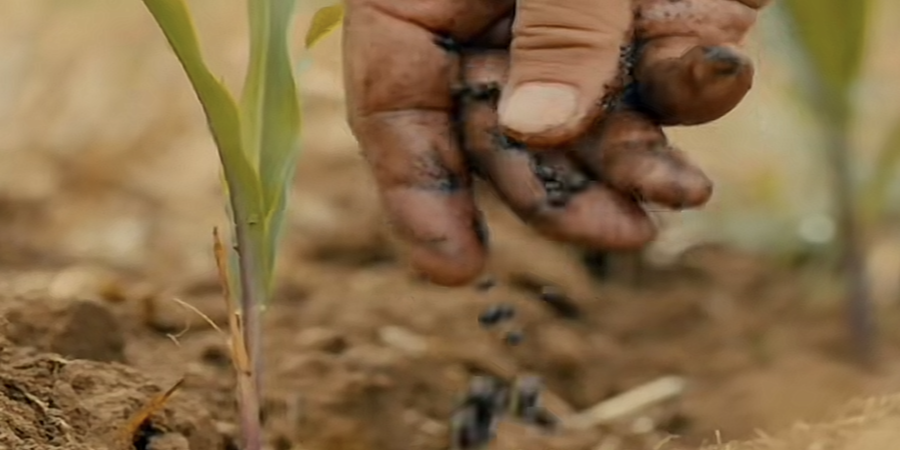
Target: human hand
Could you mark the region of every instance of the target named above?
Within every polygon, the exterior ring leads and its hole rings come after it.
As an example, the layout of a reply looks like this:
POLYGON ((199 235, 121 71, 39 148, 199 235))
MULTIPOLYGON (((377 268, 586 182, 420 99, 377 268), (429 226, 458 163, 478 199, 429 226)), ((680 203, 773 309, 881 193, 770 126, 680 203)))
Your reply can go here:
POLYGON ((698 124, 717 119, 732 109, 749 89, 754 71, 739 46, 765 0, 523 0, 517 5, 510 0, 348 0, 344 29, 344 68, 349 122, 376 179, 385 209, 399 235, 410 244, 413 267, 440 285, 458 285, 469 281, 482 271, 486 250, 485 229, 471 192, 473 169, 485 176, 514 211, 549 237, 601 249, 638 248, 653 239, 656 230, 638 202, 649 201, 673 207, 692 207, 704 203, 710 194, 710 181, 667 144, 658 124, 698 124), (462 76, 461 62, 466 63, 465 80, 477 90, 504 82, 501 96, 474 101, 453 96, 462 76), (621 49, 638 42, 634 61, 635 95, 622 97, 629 75, 621 49))

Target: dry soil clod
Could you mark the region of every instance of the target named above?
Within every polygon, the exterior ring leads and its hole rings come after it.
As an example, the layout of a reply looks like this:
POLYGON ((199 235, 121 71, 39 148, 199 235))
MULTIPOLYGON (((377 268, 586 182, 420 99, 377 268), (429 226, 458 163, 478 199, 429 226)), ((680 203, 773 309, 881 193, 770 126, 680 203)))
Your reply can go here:
POLYGON ((34 297, 22 296, 0 300, 0 323, 5 324, 0 331, 11 343, 25 345, 45 351, 56 353, 66 358, 81 359, 105 362, 125 362, 125 337, 117 319, 107 305, 98 301, 68 298, 34 297))

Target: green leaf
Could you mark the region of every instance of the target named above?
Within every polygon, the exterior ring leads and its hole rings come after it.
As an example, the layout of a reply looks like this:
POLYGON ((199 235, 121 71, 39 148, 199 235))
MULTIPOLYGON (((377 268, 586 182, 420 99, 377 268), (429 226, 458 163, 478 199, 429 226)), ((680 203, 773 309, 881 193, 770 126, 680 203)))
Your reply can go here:
MULTIPOLYGON (((242 226, 253 241, 262 242, 265 231, 260 219, 263 215, 264 202, 259 177, 244 149, 240 109, 227 89, 209 69, 204 60, 190 13, 183 0, 142 0, 155 19, 184 70, 201 104, 221 161, 225 192, 230 200, 227 204, 229 215, 232 219, 232 237, 236 234, 235 226, 242 226)), ((243 286, 238 277, 233 278, 232 295, 240 296, 243 289, 252 289, 252 286, 243 286)), ((262 259, 259 248, 249 248, 250 257, 258 261, 262 259)), ((230 259, 232 264, 237 263, 233 251, 230 259)))
POLYGON ((250 0, 251 64, 245 86, 243 106, 244 129, 249 135, 244 141, 255 149, 259 159, 258 165, 264 201, 264 219, 266 237, 262 244, 264 281, 268 287, 272 279, 277 245, 281 230, 288 187, 291 183, 293 171, 299 151, 299 138, 301 114, 289 45, 290 28, 296 0, 274 0, 268 1, 250 0))
POLYGON ((250 49, 249 50, 249 64, 245 78, 241 100, 242 126, 245 150, 257 171, 259 167, 260 151, 259 137, 261 132, 263 102, 267 64, 265 59, 269 56, 267 50, 269 35, 269 20, 270 1, 247 0, 248 12, 250 49))
POLYGON ((233 198, 236 219, 250 221, 253 216, 259 217, 263 206, 259 180, 243 150, 240 115, 237 104, 227 89, 209 69, 204 60, 191 16, 183 0, 142 0, 158 24, 186 73, 203 109, 220 157, 229 195, 233 198))
POLYGON ((849 92, 860 70, 866 41, 866 27, 871 4, 870 0, 782 0, 782 4, 786 13, 791 20, 798 42, 806 54, 820 92, 814 93, 823 107, 828 109, 831 114, 843 116, 839 119, 844 121, 849 114, 849 92))
POLYGON ((314 14, 310 27, 307 32, 305 40, 305 46, 307 49, 311 48, 322 39, 335 30, 341 23, 344 17, 344 6, 342 2, 321 8, 314 14))

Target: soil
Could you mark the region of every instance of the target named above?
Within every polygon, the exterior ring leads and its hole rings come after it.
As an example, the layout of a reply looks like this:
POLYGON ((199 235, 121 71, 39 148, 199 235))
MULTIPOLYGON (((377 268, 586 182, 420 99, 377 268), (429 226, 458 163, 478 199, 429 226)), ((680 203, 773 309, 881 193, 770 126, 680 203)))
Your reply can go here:
MULTIPOLYGON (((495 261, 492 278, 467 289, 436 288, 410 275, 384 238, 343 248, 294 251, 288 264, 300 277, 284 278, 277 298, 266 311, 264 422, 270 449, 446 449, 450 414, 473 374, 489 374, 504 378, 528 374, 541 375, 547 385, 548 407, 560 417, 584 409, 660 377, 676 375, 685 379, 689 388, 676 399, 585 430, 549 433, 504 422, 495 448, 591 449, 613 438, 634 448, 695 448, 701 444, 756 436, 759 430, 774 432, 799 420, 825 420, 847 400, 900 388, 896 336, 886 335, 882 370, 866 374, 854 365, 845 347, 844 325, 835 302, 810 303, 806 278, 817 279, 815 273, 772 269, 771 263, 715 246, 695 248, 671 266, 646 268, 639 287, 621 282, 593 280, 575 253, 534 239, 518 251, 540 265, 495 261), (499 303, 514 305, 516 317, 496 330, 479 323, 479 314, 499 303), (513 347, 503 341, 509 330, 522 333, 523 342, 513 347)), ((19 261, 3 275, 6 288, 0 306, 3 339, 0 349, 0 448, 121 449, 235 449, 234 379, 225 336, 213 326, 227 328, 223 301, 213 273, 168 291, 154 286, 153 280, 98 265, 71 264, 53 268, 28 267, 19 261), (128 422, 156 395, 183 379, 173 397, 138 427, 128 422)), ((882 319, 892 323, 897 311, 885 311, 882 319)))

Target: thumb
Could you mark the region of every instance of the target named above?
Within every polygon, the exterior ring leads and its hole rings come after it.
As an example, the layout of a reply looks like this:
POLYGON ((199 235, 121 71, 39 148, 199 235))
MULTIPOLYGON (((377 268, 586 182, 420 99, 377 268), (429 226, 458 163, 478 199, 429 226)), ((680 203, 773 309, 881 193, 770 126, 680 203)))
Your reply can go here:
POLYGON ((618 93, 620 80, 620 49, 630 38, 632 18, 631 0, 518 0, 513 31, 509 77, 499 104, 499 124, 509 136, 531 146, 548 147, 564 144, 580 135, 602 112, 602 103, 607 92, 618 93))

